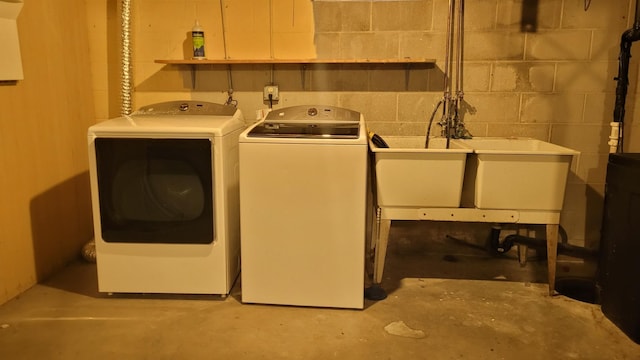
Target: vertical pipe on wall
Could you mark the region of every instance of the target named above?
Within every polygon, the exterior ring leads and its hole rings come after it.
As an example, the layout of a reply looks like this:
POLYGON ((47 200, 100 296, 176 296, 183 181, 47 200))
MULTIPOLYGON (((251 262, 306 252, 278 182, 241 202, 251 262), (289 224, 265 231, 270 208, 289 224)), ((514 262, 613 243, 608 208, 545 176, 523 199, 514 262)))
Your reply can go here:
POLYGON ((449 147, 450 131, 451 126, 450 121, 451 86, 451 73, 450 75, 452 57, 453 41, 454 22, 455 0, 449 0, 449 7, 447 20, 446 43, 444 65, 444 77, 443 114, 443 118, 439 123, 442 127, 441 137, 442 136, 447 138, 447 148, 449 147))
POLYGON ((620 51, 618 59, 618 74, 614 79, 617 83, 616 90, 615 105, 613 114, 612 133, 609 143, 612 152, 622 153, 624 148, 624 123, 626 99, 629 82, 628 74, 631 55, 631 49, 633 42, 640 41, 640 11, 639 2, 636 0, 635 17, 633 26, 622 34, 620 44, 620 51))
POLYGON ((453 114, 453 134, 455 138, 462 138, 469 137, 460 116, 462 103, 464 97, 463 84, 464 36, 464 0, 459 0, 457 26, 457 30, 456 49, 457 53, 456 68, 456 89, 453 114))
POLYGON ((121 115, 125 116, 131 114, 132 110, 132 104, 131 81, 132 77, 131 72, 131 50, 130 45, 131 4, 130 0, 122 0, 121 9, 121 89, 121 115))
MULTIPOLYGON (((442 101, 443 105, 443 117, 438 123, 442 128, 441 135, 447 139, 445 148, 449 148, 451 138, 470 138, 471 134, 465 129, 464 124, 460 116, 463 99, 464 95, 463 90, 463 61, 464 29, 464 0, 449 0, 449 10, 447 19, 446 40, 446 45, 444 63, 444 95, 442 101), (452 88, 455 85, 455 95, 452 95, 452 88), (459 7, 456 14, 456 6, 459 7), (453 66, 455 62, 455 69, 453 66), (453 80, 455 77, 455 84, 453 80)), ((428 138, 431 125, 430 124, 427 133, 428 138)), ((425 146, 428 146, 428 139, 425 142, 425 146)))

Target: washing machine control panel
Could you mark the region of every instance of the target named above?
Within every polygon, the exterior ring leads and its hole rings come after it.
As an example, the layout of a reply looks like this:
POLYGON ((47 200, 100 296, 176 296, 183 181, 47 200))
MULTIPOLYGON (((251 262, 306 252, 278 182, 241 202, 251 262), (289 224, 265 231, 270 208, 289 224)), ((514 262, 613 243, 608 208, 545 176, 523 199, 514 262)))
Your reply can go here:
POLYGON ((325 123, 303 123, 299 122, 291 123, 284 122, 280 123, 264 123, 264 122, 255 126, 247 135, 249 137, 289 138, 308 138, 357 139, 359 136, 359 124, 343 123, 345 124, 325 123))
POLYGON ((308 105, 296 106, 270 111, 265 118, 265 122, 312 122, 316 123, 321 122, 327 122, 338 123, 347 122, 358 123, 361 115, 359 112, 347 109, 332 106, 308 105))

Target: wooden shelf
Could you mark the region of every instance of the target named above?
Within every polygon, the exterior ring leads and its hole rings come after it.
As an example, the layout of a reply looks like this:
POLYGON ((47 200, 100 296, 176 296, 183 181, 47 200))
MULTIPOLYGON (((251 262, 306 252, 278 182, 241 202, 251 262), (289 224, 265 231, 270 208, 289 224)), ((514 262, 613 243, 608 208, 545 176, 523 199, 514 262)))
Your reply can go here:
POLYGON ((155 63, 171 65, 188 65, 191 69, 191 74, 192 88, 195 88, 196 82, 196 73, 198 65, 227 65, 229 74, 231 77, 231 65, 245 65, 249 64, 262 65, 268 65, 289 64, 300 65, 302 73, 301 80, 302 88, 305 88, 305 78, 304 74, 308 65, 320 64, 329 65, 327 64, 364 65, 370 64, 373 65, 403 65, 405 70, 405 84, 407 89, 409 82, 409 74, 413 66, 418 65, 426 65, 435 64, 436 59, 414 58, 406 58, 402 59, 206 59, 202 60, 186 59, 179 60, 163 59, 154 60, 155 63))
POLYGON ((169 60, 163 59, 155 60, 156 63, 164 64, 183 65, 222 65, 245 64, 408 64, 432 64, 436 62, 435 59, 415 58, 408 58, 404 59, 238 59, 240 60, 229 59, 181 60, 169 60))

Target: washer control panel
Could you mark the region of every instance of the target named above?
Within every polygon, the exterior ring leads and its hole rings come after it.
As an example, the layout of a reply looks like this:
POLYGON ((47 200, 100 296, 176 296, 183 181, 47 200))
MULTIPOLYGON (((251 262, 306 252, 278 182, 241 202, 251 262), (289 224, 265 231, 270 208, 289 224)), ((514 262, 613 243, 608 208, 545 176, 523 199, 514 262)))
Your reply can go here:
POLYGON ((359 112, 347 109, 332 106, 310 105, 296 106, 280 109, 274 109, 265 117, 265 122, 302 122, 309 123, 313 122, 320 123, 333 122, 331 123, 348 122, 358 123, 361 116, 359 112))

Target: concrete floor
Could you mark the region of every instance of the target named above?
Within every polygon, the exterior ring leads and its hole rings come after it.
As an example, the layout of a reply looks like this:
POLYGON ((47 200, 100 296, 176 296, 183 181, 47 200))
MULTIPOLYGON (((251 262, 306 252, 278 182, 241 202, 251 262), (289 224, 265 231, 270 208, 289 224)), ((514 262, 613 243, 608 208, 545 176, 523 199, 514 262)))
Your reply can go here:
MULTIPOLYGON (((546 268, 544 261, 530 261, 522 268, 513 257, 492 258, 473 248, 449 241, 424 241, 422 224, 393 224, 384 282, 389 298, 378 302, 367 300, 364 311, 241 304, 241 283, 237 283, 229 297, 141 296, 108 296, 97 293, 95 265, 82 262, 73 263, 48 281, 40 284, 0 307, 0 359, 329 359, 640 359, 640 345, 635 344, 603 315, 598 306, 560 295, 549 298, 545 282, 546 268)), ((582 262, 566 259, 560 264, 560 272, 580 267, 582 262)))

